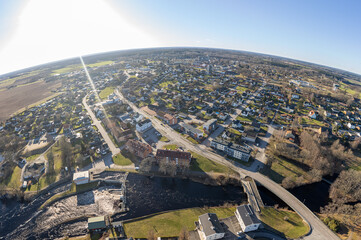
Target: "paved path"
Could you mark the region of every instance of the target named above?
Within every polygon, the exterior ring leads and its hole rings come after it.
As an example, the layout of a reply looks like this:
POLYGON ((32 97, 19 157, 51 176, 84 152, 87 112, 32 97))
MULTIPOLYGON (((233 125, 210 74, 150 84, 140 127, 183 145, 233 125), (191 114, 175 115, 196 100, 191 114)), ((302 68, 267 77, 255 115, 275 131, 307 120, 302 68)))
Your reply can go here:
MULTIPOLYGON (((170 127, 163 124, 162 122, 138 108, 132 103, 125 99, 121 93, 117 89, 115 92, 119 97, 121 99, 132 107, 134 111, 138 112, 147 117, 152 121, 153 127, 157 129, 160 133, 184 148, 206 157, 214 161, 225 165, 238 172, 242 177, 249 176, 253 178, 276 195, 292 208, 296 212, 308 223, 311 229, 309 235, 304 237, 304 239, 326 239, 328 240, 339 239, 318 217, 293 195, 281 186, 263 175, 255 171, 251 171, 237 167, 221 156, 210 151, 209 148, 203 145, 195 145, 184 138, 170 127)), ((262 162, 266 159, 256 159, 256 161, 262 162)), ((265 157, 264 152, 261 156, 265 157)), ((272 128, 268 130, 271 131, 272 128)))
POLYGON ((82 102, 84 106, 91 118, 93 122, 93 123, 98 129, 103 138, 109 147, 110 151, 111 151, 113 156, 119 153, 120 153, 120 149, 115 146, 115 145, 110 138, 108 134, 104 128, 101 123, 102 122, 98 120, 95 115, 92 111, 88 104, 87 105, 86 100, 87 96, 85 96, 82 102))

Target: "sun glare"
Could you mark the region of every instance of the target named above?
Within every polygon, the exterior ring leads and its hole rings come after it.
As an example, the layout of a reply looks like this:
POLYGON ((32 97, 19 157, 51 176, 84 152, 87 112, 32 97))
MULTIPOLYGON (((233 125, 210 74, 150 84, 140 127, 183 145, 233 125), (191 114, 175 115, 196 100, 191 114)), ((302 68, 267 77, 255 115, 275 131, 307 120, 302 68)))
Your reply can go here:
POLYGON ((87 54, 112 50, 147 47, 153 47, 158 45, 155 39, 129 22, 116 10, 107 1, 97 0, 31 0, 23 7, 22 12, 17 22, 13 35, 7 40, 5 45, 0 50, 0 66, 8 66, 3 68, 14 70, 21 68, 56 60, 87 54))

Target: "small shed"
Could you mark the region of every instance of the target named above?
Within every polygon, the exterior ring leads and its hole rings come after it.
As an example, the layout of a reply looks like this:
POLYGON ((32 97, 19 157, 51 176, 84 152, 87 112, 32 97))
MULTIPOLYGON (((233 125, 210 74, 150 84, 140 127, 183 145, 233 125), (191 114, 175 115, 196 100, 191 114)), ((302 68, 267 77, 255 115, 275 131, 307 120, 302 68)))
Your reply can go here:
POLYGON ((105 216, 101 216, 97 217, 93 217, 88 219, 88 230, 93 230, 91 231, 97 230, 101 230, 106 229, 107 225, 106 226, 105 216))

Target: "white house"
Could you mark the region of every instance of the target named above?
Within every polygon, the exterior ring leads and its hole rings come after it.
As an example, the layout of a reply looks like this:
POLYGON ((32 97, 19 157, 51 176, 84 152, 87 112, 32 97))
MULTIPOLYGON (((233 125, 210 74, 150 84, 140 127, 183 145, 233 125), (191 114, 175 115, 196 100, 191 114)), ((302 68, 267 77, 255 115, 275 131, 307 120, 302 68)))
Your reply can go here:
POLYGON ((148 119, 145 120, 136 124, 136 130, 139 132, 143 132, 148 129, 152 126, 152 122, 148 119))
POLYGON ((257 230, 261 224, 261 222, 257 217, 253 211, 252 207, 250 205, 246 204, 237 207, 235 214, 239 222, 243 232, 247 232, 257 230))
POLYGON ((351 124, 352 123, 347 123, 347 127, 350 129, 355 129, 355 125, 351 124))
POLYGON ((299 95, 295 94, 292 94, 291 98, 294 99, 299 99, 300 98, 299 95))
POLYGON ((84 184, 89 182, 89 172, 87 171, 80 171, 82 172, 77 172, 73 174, 73 182, 77 185, 79 185, 84 184))
POLYGON ((212 213, 207 213, 200 216, 199 217, 198 226, 197 226, 200 237, 201 240, 214 240, 223 238, 225 234, 225 232, 216 214, 212 213))

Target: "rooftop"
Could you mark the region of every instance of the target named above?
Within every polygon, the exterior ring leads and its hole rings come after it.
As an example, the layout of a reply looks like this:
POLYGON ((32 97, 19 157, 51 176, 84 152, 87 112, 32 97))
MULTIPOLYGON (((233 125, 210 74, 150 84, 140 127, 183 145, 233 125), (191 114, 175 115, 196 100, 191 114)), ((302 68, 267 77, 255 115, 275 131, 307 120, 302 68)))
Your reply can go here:
POLYGON ((202 229, 206 236, 208 236, 212 235, 216 233, 223 233, 224 231, 224 230, 216 214, 212 213, 207 213, 200 216, 199 217, 199 221, 202 226, 203 229, 202 229))
POLYGON ((252 207, 250 205, 246 204, 244 205, 238 206, 236 210, 239 214, 239 215, 246 226, 254 224, 258 224, 262 222, 257 218, 257 217, 253 211, 252 207))

